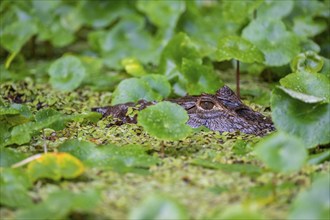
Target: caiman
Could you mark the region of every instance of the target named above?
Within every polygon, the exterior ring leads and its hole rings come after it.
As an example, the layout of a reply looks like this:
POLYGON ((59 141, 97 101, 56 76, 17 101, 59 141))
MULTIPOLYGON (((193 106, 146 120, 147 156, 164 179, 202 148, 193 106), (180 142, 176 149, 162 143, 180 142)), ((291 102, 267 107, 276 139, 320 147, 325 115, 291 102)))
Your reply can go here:
MULTIPOLYGON (((175 99, 170 99, 164 100, 175 103, 183 107, 187 112, 189 116, 188 125, 194 128, 204 126, 212 130, 221 132, 231 132, 240 131, 248 134, 252 134, 262 136, 275 129, 273 124, 270 118, 265 116, 260 113, 253 110, 242 102, 228 86, 223 86, 214 95, 204 93, 197 96, 186 96, 175 99)), ((156 104, 156 102, 149 102, 141 99, 138 103, 132 103, 132 102, 111 106, 91 108, 92 110, 101 113, 103 117, 112 116, 116 121, 115 125, 120 125, 126 123, 137 123, 137 114, 128 114, 128 109, 131 108, 139 111, 151 105, 156 104)))

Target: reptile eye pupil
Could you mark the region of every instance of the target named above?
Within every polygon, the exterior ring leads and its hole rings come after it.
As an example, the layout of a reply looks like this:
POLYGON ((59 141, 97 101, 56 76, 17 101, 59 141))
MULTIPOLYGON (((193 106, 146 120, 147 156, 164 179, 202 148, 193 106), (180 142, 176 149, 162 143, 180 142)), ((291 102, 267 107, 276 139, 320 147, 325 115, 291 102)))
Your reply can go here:
POLYGON ((200 102, 201 109, 202 108, 205 110, 209 110, 213 109, 214 105, 214 103, 212 102, 207 101, 204 101, 200 102))

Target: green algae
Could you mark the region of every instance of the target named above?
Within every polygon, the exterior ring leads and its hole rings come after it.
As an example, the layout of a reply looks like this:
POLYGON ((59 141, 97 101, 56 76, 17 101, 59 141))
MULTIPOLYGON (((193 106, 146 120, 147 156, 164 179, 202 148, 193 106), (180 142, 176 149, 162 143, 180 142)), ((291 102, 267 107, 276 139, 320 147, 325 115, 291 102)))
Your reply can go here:
MULTIPOLYGON (((278 174, 266 169, 253 153, 254 146, 261 138, 240 133, 220 133, 201 129, 181 140, 165 142, 165 156, 158 165, 153 165, 145 172, 119 172, 115 170, 103 167, 89 167, 81 177, 74 180, 49 181, 41 180, 37 182, 29 193, 34 201, 41 201, 51 193, 59 189, 79 192, 92 188, 100 191, 102 202, 97 206, 85 217, 92 219, 126 219, 133 208, 151 194, 158 193, 169 195, 183 205, 187 210, 191 219, 215 219, 228 208, 236 206, 253 206, 255 210, 267 218, 274 219, 282 219, 286 217, 290 206, 297 193, 307 188, 318 174, 330 172, 330 163, 326 162, 316 165, 305 165, 301 171, 290 174, 278 174)), ((102 119, 95 123, 78 121, 67 123, 65 128, 58 131, 47 129, 35 135, 29 143, 20 146, 14 145, 9 147, 19 152, 31 155, 38 153, 42 153, 45 145, 49 152, 57 152, 60 145, 70 139, 93 142, 97 145, 104 145, 113 144, 120 146, 131 144, 143 145, 149 155, 159 156, 162 141, 150 136, 139 126, 135 124, 125 124, 121 126, 108 126, 114 120, 110 117, 102 119)), ((1 97, 5 103, 20 101, 29 107, 30 111, 34 114, 40 109, 52 108, 64 114, 71 114, 89 111, 92 107, 109 105, 111 98, 111 92, 98 92, 87 89, 79 89, 73 92, 59 92, 43 84, 34 84, 30 79, 17 83, 5 83, 1 85, 1 97)), ((18 210, 8 208, 3 206, 0 210, 0 218, 12 219, 18 210)), ((251 103, 252 108, 263 112, 265 108, 251 103)), ((247 80, 243 87, 250 87, 251 81, 247 80)), ((74 215, 70 215, 69 219, 75 219, 74 215)))

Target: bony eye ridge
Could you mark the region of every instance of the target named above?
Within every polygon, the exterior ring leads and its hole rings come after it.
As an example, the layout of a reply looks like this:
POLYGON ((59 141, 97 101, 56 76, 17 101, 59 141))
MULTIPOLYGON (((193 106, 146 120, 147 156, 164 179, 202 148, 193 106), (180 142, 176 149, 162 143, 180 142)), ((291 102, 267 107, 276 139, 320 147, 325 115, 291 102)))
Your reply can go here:
POLYGON ((213 102, 209 101, 200 101, 200 103, 199 104, 202 109, 207 110, 212 110, 214 108, 215 104, 213 102))

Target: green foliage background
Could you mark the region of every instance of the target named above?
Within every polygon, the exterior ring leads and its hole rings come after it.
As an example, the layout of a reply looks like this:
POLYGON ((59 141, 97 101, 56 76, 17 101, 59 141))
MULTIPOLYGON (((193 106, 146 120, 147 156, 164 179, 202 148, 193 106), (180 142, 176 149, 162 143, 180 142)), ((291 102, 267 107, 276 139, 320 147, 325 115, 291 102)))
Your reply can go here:
MULTIPOLYGON (((31 217, 50 216, 75 218, 75 212, 93 216, 98 214, 87 208, 86 202, 90 201, 103 217, 140 219, 147 218, 198 218, 233 219, 245 216, 255 219, 309 216, 313 218, 329 218, 329 198, 317 197, 326 193, 329 178, 330 138, 330 27, 330 0, 277 1, 273 0, 230 1, 224 0, 149 1, 143 0, 116 1, 94 0, 69 1, 65 0, 2 0, 0 4, 0 81, 1 85, 0 110, 1 188, 0 215, 6 217, 31 217), (250 106, 272 116, 277 131, 261 140, 242 134, 218 134, 214 132, 185 129, 185 112, 176 120, 178 106, 152 107, 139 114, 140 124, 121 127, 105 128, 112 119, 103 119, 99 122, 100 115, 90 112, 91 107, 137 101, 141 99, 160 101, 165 98, 214 92, 225 83, 233 87, 235 60, 240 61, 242 76, 242 97, 250 106), (76 180, 83 186, 63 179, 44 180, 48 173, 57 172, 54 167, 48 166, 38 175, 28 168, 9 168, 14 164, 36 153, 43 152, 44 144, 53 152, 62 151, 77 157, 87 168, 86 174, 76 180), (167 190, 150 190, 156 194, 146 198, 141 207, 131 208, 132 202, 104 200, 111 204, 115 214, 108 213, 99 203, 105 191, 105 182, 112 180, 112 186, 127 189, 127 195, 143 199, 143 195, 119 181, 130 179, 131 174, 141 182, 155 181, 167 190), (189 186, 194 193, 189 199, 198 199, 202 195, 208 195, 205 204, 199 209, 179 192, 171 193, 175 178, 159 178, 157 172, 171 176, 164 169, 177 169, 177 175, 195 180, 195 186, 189 186), (209 176, 201 176, 208 169, 214 170, 214 175, 225 176, 235 183, 235 174, 246 178, 253 187, 248 188, 248 194, 235 203, 226 197, 242 191, 231 189, 209 176), (293 189, 290 175, 301 188, 306 188, 315 177, 314 173, 326 173, 312 184, 312 188, 298 196, 290 210, 285 209, 297 192, 287 193, 293 189), (223 193, 226 210, 204 205, 223 193), (165 143, 156 138, 166 139, 168 158, 161 160, 157 155, 160 145, 165 143), (54 213, 52 207, 61 207, 65 200, 67 205, 61 212, 54 213), (110 176, 102 177, 97 185, 97 172, 107 172, 110 176), (196 177, 217 183, 203 185, 196 177), (307 210, 305 201, 310 199, 315 205, 307 210), (161 209, 165 207, 174 215, 162 215, 161 209), (40 190, 31 176, 38 176, 37 180, 43 185, 40 190), (91 191, 86 178, 95 181, 91 191), (161 118, 158 125, 153 116, 161 118), (171 127, 178 127, 174 135, 171 127), (259 194, 267 195, 263 201, 259 194), (274 211, 278 204, 281 211, 274 211), (271 106, 271 114, 265 110, 271 106), (68 184, 75 189, 71 193, 68 184), (301 177, 305 183, 298 183, 301 177), (194 209, 193 215, 187 214, 194 209), (259 210, 265 211, 260 216, 259 210), (128 211, 132 214, 124 215, 128 211)), ((65 163, 64 167, 71 177, 76 171, 65 163)), ((112 196, 118 199, 121 194, 112 196)))

